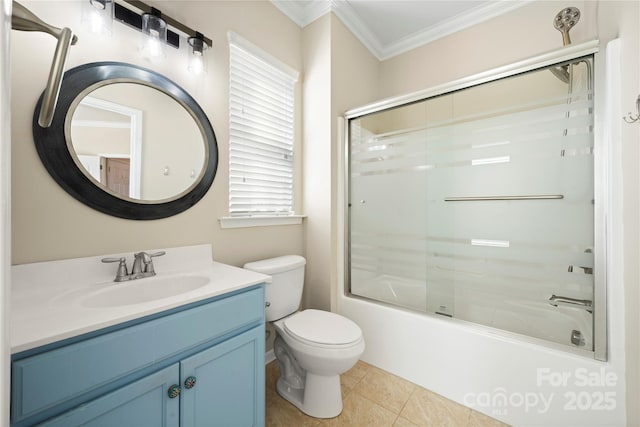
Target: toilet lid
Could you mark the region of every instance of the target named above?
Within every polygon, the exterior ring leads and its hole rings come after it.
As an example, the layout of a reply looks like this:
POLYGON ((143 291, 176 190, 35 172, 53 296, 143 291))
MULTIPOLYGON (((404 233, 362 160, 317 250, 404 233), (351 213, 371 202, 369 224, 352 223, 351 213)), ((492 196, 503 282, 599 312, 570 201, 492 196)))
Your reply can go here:
POLYGON ((359 340, 363 336, 360 328, 352 321, 344 317, 334 313, 319 310, 307 309, 288 318, 284 322, 285 329, 291 334, 301 339, 320 344, 334 345, 349 344, 359 340))

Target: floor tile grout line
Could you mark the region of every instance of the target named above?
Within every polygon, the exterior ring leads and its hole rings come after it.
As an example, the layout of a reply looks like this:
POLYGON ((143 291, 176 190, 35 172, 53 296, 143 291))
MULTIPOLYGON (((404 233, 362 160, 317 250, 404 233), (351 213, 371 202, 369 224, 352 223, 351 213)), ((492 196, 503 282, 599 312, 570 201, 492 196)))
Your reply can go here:
POLYGON ((366 400, 372 404, 381 408, 385 411, 386 411, 396 416, 396 419, 394 419, 394 424, 395 422, 395 421, 399 415, 400 414, 397 414, 391 410, 374 401, 367 397, 361 394, 356 391, 353 391, 353 393, 357 394, 359 397, 366 400))
MULTIPOLYGON (((411 386, 411 390, 408 394, 406 398, 403 402, 399 410, 393 409, 386 406, 367 397, 361 393, 358 393, 355 386, 349 392, 355 392, 359 395, 366 398, 393 413, 399 415, 413 393, 417 386, 415 384, 408 382, 411 386)), ((406 381, 399 377, 383 372, 382 375, 392 378, 396 378, 401 380, 406 381)), ((391 393, 393 395, 397 397, 398 393, 391 393)), ((365 375, 362 380, 367 376, 365 375)))
POLYGON ((399 413, 399 417, 400 416, 411 399, 412 397, 416 392, 418 388, 419 387, 414 385, 413 389, 406 401, 404 403, 399 413))
POLYGON ((467 427, 469 427, 471 425, 471 421, 474 410, 472 408, 468 407, 467 407, 469 411, 468 414, 467 423, 467 427))

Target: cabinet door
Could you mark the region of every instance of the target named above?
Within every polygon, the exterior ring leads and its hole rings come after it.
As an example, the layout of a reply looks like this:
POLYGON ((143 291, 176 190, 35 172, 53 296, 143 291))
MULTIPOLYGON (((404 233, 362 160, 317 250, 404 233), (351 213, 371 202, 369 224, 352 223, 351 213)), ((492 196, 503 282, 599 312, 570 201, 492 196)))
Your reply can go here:
POLYGON ((181 427, 244 426, 264 426, 264 326, 260 326, 239 335, 181 361, 182 392, 181 397, 181 427), (195 384, 191 389, 186 382, 190 378, 195 378, 195 384))
POLYGON ((175 364, 123 387, 102 397, 96 399, 67 412, 40 425, 48 427, 73 427, 77 426, 96 427, 179 427, 179 398, 169 398, 168 389, 179 381, 179 365, 175 364))

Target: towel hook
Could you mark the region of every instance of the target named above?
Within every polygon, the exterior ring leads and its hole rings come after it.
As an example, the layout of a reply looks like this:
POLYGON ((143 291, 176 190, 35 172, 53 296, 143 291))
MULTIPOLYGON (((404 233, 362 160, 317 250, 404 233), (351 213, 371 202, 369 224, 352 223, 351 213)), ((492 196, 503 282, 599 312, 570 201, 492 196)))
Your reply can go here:
POLYGON ((631 112, 629 112, 627 116, 623 118, 625 122, 630 123, 634 123, 639 121, 640 119, 640 95, 639 95, 636 101, 636 114, 634 118, 634 115, 633 117, 631 112))

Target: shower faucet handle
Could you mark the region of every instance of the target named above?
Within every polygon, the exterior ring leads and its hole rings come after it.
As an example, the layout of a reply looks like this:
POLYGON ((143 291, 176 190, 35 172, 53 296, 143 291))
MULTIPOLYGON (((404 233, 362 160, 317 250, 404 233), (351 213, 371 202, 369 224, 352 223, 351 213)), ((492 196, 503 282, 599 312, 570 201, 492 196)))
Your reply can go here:
POLYGON ((574 268, 579 268, 583 270, 584 274, 588 274, 592 275, 593 273, 593 267, 580 266, 576 267, 573 265, 569 265, 567 270, 570 274, 571 273, 574 271, 574 268))

